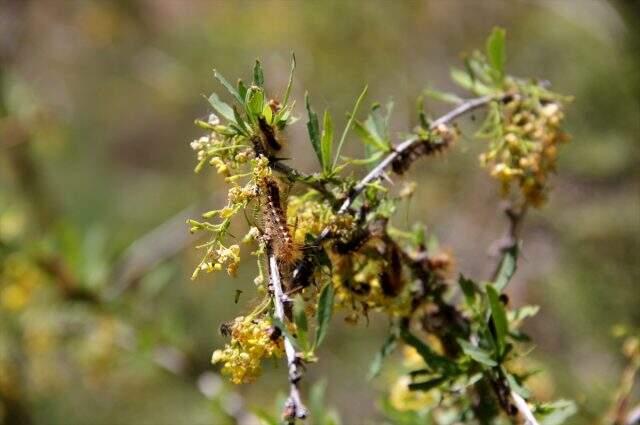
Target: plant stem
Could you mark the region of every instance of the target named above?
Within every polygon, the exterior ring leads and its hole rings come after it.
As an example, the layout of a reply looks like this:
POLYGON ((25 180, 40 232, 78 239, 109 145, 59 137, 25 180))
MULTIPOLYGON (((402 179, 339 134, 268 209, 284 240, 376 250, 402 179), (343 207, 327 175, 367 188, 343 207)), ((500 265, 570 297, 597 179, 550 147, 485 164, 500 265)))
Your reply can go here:
MULTIPOLYGON (((299 389, 299 384, 302 374, 300 367, 300 362, 293 344, 283 331, 285 351, 287 359, 288 369, 288 376, 290 384, 290 393, 284 407, 283 416, 289 423, 295 423, 295 419, 304 419, 307 415, 307 409, 304 405, 301 400, 299 389)), ((275 308, 275 316, 284 326, 285 318, 284 303, 290 301, 283 291, 280 274, 275 256, 270 252, 269 257, 270 280, 273 287, 273 300, 275 308)))

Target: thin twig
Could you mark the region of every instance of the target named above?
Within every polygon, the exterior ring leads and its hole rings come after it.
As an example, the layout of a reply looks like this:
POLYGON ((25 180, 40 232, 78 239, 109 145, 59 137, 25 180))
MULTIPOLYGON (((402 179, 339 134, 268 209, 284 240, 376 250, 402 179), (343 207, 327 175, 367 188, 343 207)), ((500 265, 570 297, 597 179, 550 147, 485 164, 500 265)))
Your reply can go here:
MULTIPOLYGON (((379 178, 397 157, 422 140, 417 136, 413 136, 393 148, 391 152, 383 159, 363 178, 359 181, 339 208, 338 215, 346 212, 353 202, 364 190, 371 182, 379 178)), ((465 114, 484 106, 494 100, 504 101, 513 95, 509 95, 495 96, 491 95, 468 100, 444 115, 434 121, 430 125, 430 129, 433 130, 439 126, 450 122, 465 114)), ((328 236, 330 229, 328 227, 323 230, 318 238, 318 242, 323 240, 328 236)))
MULTIPOLYGON (((295 419, 304 419, 307 415, 307 409, 304 405, 301 400, 299 389, 299 384, 302 374, 300 366, 300 362, 293 344, 290 340, 288 336, 284 333, 284 344, 288 367, 288 376, 290 384, 290 394, 285 404, 283 417, 291 423, 295 423, 295 419)), ((273 254, 269 254, 270 279, 273 287, 273 300, 275 308, 275 316, 284 326, 285 316, 284 304, 289 301, 288 297, 283 292, 281 280, 276 258, 273 254)))

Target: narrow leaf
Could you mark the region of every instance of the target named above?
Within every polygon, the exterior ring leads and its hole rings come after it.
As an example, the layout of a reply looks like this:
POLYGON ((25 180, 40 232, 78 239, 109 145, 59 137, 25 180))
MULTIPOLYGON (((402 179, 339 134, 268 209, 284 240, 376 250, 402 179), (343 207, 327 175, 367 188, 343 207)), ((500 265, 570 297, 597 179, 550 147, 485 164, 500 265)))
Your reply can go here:
POLYGON ((215 92, 208 98, 209 104, 213 107, 215 111, 225 118, 227 121, 235 122, 233 110, 230 106, 221 100, 215 92))
POLYGON ((324 165, 322 157, 320 138, 320 133, 318 119, 317 114, 313 110, 310 105, 308 93, 305 93, 305 105, 307 110, 308 116, 307 128, 310 140, 314 150, 321 165, 324 170, 324 165))
POLYGON ((293 81, 294 72, 296 65, 296 63, 295 54, 292 53, 291 63, 290 74, 286 90, 283 99, 283 105, 287 105, 287 104, 290 94, 293 81))
POLYGON ((454 104, 458 104, 463 103, 464 100, 458 96, 454 94, 441 91, 429 88, 428 88, 423 91, 424 95, 433 99, 444 102, 454 104))
POLYGON ((377 135, 373 134, 367 127, 358 120, 353 121, 354 128, 356 132, 360 137, 365 144, 365 146, 369 146, 373 147, 378 151, 386 151, 387 147, 384 142, 377 137, 377 135))
POLYGON ((370 380, 374 378, 379 374, 383 364, 385 358, 393 352, 397 346, 398 334, 396 330, 392 329, 392 330, 385 340, 382 346, 374 358, 370 366, 368 375, 367 379, 370 380))
POLYGON ((495 288, 499 291, 503 291, 517 270, 517 265, 518 249, 515 245, 504 252, 496 278, 494 284, 495 288))
POLYGON ((245 122, 242 117, 235 105, 234 105, 232 109, 233 109, 234 120, 237 124, 236 128, 244 135, 248 135, 246 128, 245 122))
POLYGON ((421 391, 426 392, 432 389, 436 388, 449 379, 446 377, 439 377, 424 382, 410 383, 408 387, 410 391, 421 391))
POLYGON ((244 100, 239 94, 237 90, 215 69, 212 71, 214 72, 214 76, 229 92, 238 102, 242 104, 244 100))
POLYGON ((257 86, 259 87, 263 87, 264 83, 264 76, 260 61, 256 60, 254 67, 253 73, 254 75, 253 83, 257 86))
POLYGON ((332 316, 334 299, 334 288, 330 281, 329 283, 325 285, 320 294, 318 303, 317 314, 317 322, 316 337, 314 347, 314 349, 319 347, 326 335, 330 321, 332 316))
POLYGON ((478 95, 488 95, 493 92, 490 88, 473 78, 466 72, 459 69, 453 68, 450 73, 452 79, 457 85, 478 95))
POLYGON ((323 171, 326 175, 331 173, 330 165, 333 143, 333 127, 331 117, 329 111, 325 110, 324 114, 323 123, 323 130, 321 140, 321 155, 322 157, 321 162, 323 165, 323 171))
POLYGON ((433 369, 445 372, 448 375, 454 373, 457 368, 455 363, 433 351, 429 346, 406 329, 402 329, 401 335, 404 342, 416 349, 428 366, 433 369))
POLYGON ((490 64, 496 74, 495 81, 497 83, 501 83, 504 77, 504 69, 506 61, 506 50, 505 45, 506 31, 502 28, 495 27, 492 32, 487 41, 486 48, 486 53, 490 64))
POLYGON ((489 367, 493 367, 498 364, 492 359, 490 355, 487 351, 473 345, 467 341, 460 339, 456 339, 461 348, 463 349, 464 353, 474 360, 489 367))
POLYGON ((241 98, 244 99, 246 96, 247 88, 244 83, 241 79, 238 79, 237 88, 238 93, 241 98))
POLYGON ((367 91, 368 87, 369 86, 365 86, 363 90, 359 96, 356 101, 353 109, 350 115, 339 142, 338 145, 333 164, 331 168, 334 169, 340 156, 341 150, 349 130, 351 127, 356 115, 358 109, 367 91))
POLYGON ((476 288, 475 284, 472 280, 468 279, 461 274, 459 277, 458 282, 464 295, 466 302, 468 306, 472 306, 475 300, 476 288))
POLYGON ((505 339, 508 333, 508 323, 504 306, 499 298, 499 292, 491 285, 487 285, 486 290, 490 308, 491 310, 491 315, 496 331, 496 340, 500 357, 504 353, 505 345, 505 339))

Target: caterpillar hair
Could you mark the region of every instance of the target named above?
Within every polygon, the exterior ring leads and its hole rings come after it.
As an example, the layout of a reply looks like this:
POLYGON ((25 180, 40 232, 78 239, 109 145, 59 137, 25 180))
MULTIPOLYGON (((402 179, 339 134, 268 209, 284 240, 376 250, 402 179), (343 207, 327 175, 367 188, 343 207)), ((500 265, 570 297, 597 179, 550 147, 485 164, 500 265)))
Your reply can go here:
POLYGON ((398 155, 392 162, 392 169, 395 173, 400 175, 404 174, 417 159, 426 156, 431 156, 441 152, 448 148, 455 140, 456 133, 443 124, 435 129, 428 137, 419 141, 398 155))
POLYGON ((299 252, 288 227, 285 211, 282 202, 278 182, 272 177, 267 177, 262 181, 264 204, 263 212, 264 226, 264 232, 270 244, 270 246, 279 264, 282 268, 281 272, 286 275, 293 267, 297 261, 299 256, 299 252))
POLYGON ((259 117, 258 122, 259 128, 262 134, 262 139, 266 148, 269 150, 275 151, 276 152, 282 149, 282 145, 278 139, 277 139, 275 130, 272 126, 268 124, 264 117, 259 117))

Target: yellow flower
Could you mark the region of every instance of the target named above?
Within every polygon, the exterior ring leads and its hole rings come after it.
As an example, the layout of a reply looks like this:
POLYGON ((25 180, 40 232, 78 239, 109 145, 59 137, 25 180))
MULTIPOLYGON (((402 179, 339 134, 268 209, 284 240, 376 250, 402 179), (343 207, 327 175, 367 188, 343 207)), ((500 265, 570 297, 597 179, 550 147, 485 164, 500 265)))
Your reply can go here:
POLYGON ((232 383, 238 384, 254 382, 261 370, 261 362, 263 358, 283 356, 283 344, 281 338, 272 338, 272 324, 269 318, 241 317, 235 319, 231 327, 231 341, 222 349, 214 350, 211 360, 213 364, 223 364, 221 372, 229 377, 232 383))

